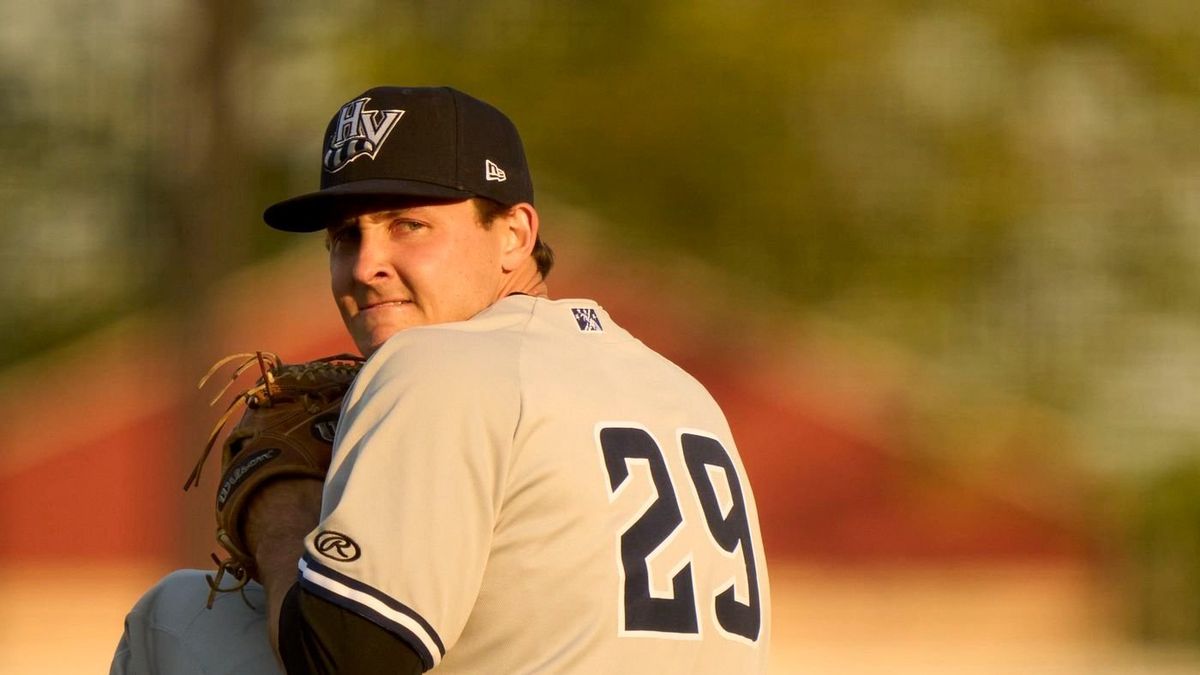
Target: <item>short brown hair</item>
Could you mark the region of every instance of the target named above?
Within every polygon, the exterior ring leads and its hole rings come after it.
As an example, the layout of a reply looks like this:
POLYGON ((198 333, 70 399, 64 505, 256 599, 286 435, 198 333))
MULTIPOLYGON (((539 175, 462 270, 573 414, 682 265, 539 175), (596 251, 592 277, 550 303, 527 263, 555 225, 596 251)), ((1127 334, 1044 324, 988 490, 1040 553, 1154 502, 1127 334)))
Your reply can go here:
MULTIPOLYGON (((510 212, 512 206, 506 205, 489 198, 476 196, 471 199, 475 206, 481 224, 486 228, 497 218, 510 212)), ((541 239, 539 234, 535 242, 532 255, 536 262, 538 271, 544 280, 554 264, 554 254, 550 246, 541 239)))

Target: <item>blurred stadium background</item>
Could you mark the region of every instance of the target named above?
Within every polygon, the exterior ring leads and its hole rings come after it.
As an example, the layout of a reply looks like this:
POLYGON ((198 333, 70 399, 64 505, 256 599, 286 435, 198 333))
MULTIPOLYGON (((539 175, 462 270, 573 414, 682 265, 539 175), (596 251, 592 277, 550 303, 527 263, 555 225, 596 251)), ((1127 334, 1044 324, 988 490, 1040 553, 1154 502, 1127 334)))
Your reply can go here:
POLYGON ((198 495, 179 490, 214 417, 191 385, 213 360, 231 351, 269 347, 296 361, 348 346, 325 290, 321 237, 282 236, 260 225, 262 206, 316 185, 321 130, 336 106, 374 83, 452 84, 498 105, 519 122, 533 166, 546 235, 561 257, 549 283, 556 297, 593 296, 646 341, 694 372, 727 408, 759 500, 775 601, 774 673, 1200 673, 1200 18, 1191 0, 1040 2, 831 0, 463 1, 238 2, 234 0, 52 0, 0 5, 0 322, 0 407, 7 415, 0 453, 0 673, 105 672, 125 612, 146 586, 175 567, 207 565, 213 469, 198 495))

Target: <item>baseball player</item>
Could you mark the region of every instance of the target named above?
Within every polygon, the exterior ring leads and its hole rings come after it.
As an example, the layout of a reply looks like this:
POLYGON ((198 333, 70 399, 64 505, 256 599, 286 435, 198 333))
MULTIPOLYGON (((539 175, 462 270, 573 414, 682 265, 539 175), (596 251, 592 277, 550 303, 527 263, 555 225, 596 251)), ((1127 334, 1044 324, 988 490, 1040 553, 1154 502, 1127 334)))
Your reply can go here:
POLYGON ((545 279, 554 258, 541 240, 530 175, 516 128, 498 109, 453 89, 378 87, 342 105, 326 129, 320 190, 276 204, 263 214, 268 224, 283 231, 326 231, 333 296, 349 332, 367 360, 345 397, 326 479, 280 479, 264 485, 249 504, 245 531, 257 568, 246 605, 232 593, 203 608, 208 588, 200 572, 176 572, 147 593, 129 615, 113 673, 420 673, 764 673, 771 632, 770 593, 754 498, 727 422, 711 396, 689 375, 635 339, 591 299, 549 299, 545 279))

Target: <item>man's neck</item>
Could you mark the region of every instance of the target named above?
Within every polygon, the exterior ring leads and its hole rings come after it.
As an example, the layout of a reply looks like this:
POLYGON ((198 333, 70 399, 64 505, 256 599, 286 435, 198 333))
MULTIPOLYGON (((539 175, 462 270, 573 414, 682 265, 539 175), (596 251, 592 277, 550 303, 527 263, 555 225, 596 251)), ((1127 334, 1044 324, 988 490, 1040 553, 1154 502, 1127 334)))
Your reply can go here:
POLYGON ((530 264, 513 271, 505 280, 497 297, 501 298, 510 295, 521 294, 539 297, 548 297, 548 288, 542 276, 538 271, 535 265, 530 264))

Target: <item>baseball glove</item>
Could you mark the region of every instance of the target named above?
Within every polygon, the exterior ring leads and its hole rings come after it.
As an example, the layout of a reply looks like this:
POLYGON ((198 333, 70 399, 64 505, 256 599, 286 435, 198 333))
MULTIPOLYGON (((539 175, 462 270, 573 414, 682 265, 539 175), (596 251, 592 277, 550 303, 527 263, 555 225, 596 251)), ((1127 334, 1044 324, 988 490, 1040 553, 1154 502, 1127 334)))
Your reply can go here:
POLYGON ((215 404, 242 374, 257 365, 261 375, 254 386, 237 395, 214 426, 204 449, 183 489, 198 485, 201 471, 222 430, 240 406, 246 409, 241 419, 224 439, 221 463, 222 473, 216 497, 216 540, 229 553, 225 560, 212 555, 217 567, 216 577, 209 575, 209 608, 219 592, 240 591, 254 575, 254 559, 242 532, 244 512, 252 495, 266 482, 283 477, 310 477, 324 480, 330 464, 334 437, 342 400, 362 365, 363 358, 345 354, 327 357, 300 364, 285 365, 274 353, 257 352, 231 355, 217 362, 200 381, 200 388, 224 365, 240 361, 230 380, 209 405, 215 404), (226 574, 236 579, 233 585, 221 586, 226 574))

